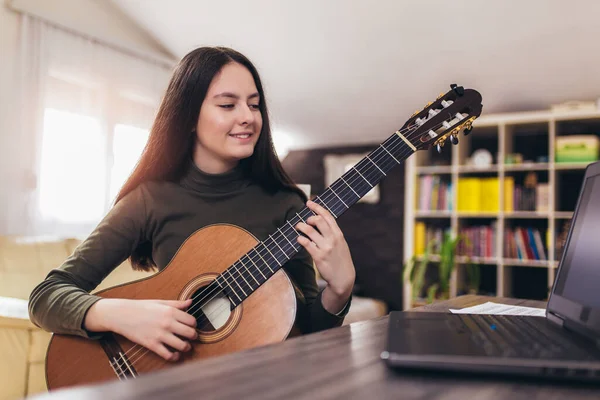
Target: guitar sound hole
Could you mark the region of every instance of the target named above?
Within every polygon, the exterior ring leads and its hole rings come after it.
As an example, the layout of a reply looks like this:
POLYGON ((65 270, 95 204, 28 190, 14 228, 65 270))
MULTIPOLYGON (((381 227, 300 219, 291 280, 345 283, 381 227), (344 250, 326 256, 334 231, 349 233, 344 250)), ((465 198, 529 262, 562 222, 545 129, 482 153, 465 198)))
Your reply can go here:
POLYGON ((222 328, 227 322, 231 314, 232 306, 228 298, 220 289, 213 288, 210 285, 199 288, 192 296, 193 300, 188 312, 196 318, 197 322, 197 329, 202 332, 209 333, 222 328))

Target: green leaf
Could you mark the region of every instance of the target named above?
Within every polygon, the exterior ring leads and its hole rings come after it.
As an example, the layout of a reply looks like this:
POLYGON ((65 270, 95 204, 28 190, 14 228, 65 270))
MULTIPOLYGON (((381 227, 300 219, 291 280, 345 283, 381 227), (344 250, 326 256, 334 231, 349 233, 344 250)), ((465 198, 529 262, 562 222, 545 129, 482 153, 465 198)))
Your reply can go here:
POLYGON ((430 304, 434 302, 438 288, 438 284, 434 284, 430 286, 427 291, 427 303, 430 304))

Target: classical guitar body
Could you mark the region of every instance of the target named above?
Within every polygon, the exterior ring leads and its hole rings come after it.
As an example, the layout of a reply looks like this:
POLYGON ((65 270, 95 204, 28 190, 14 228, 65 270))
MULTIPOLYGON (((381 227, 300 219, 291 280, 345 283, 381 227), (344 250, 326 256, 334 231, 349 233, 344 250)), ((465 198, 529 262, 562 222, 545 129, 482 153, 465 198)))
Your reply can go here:
MULTIPOLYGON (((259 242, 249 232, 232 225, 212 225, 196 232, 187 239, 166 268, 151 277, 111 288, 98 293, 103 298, 153 299, 182 299, 193 298, 194 302, 188 311, 197 318, 199 339, 192 342, 193 350, 183 353, 178 363, 186 362, 274 343, 285 340, 294 328, 296 313, 296 297, 292 284, 283 270, 278 270, 234 309, 223 292, 209 291, 210 299, 204 299, 207 286, 259 242), (200 309, 198 300, 211 301, 200 309)), ((46 357, 46 376, 48 389, 94 383, 117 379, 125 379, 173 365, 155 354, 118 335, 108 334, 105 339, 91 340, 69 335, 53 334, 46 357)), ((247 275, 245 279, 253 279, 247 275)))

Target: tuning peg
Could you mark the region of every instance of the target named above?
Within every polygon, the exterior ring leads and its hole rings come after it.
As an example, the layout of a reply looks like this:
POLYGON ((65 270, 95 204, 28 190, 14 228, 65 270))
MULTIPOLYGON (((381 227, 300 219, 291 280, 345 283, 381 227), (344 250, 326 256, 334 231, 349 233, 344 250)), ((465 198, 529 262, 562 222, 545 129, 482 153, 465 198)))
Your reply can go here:
POLYGON ((465 127, 464 132, 463 130, 465 136, 468 136, 471 132, 473 128, 471 127, 473 126, 470 126, 466 128, 465 127))
POLYGON ((436 146, 438 153, 442 154, 440 153, 442 153, 442 149, 443 147, 441 143, 438 143, 436 146))
POLYGON ((424 108, 427 108, 433 104, 433 102, 428 102, 425 106, 424 108))
POLYGON ((456 84, 451 84, 450 86, 453 91, 459 96, 463 96, 464 94, 464 87, 460 86, 459 86, 456 84))
POLYGON ((442 99, 440 98, 444 97, 445 93, 440 93, 438 97, 437 96, 437 100, 442 99))
POLYGON ((451 135, 450 138, 450 140, 453 145, 457 145, 459 142, 457 135, 451 135))

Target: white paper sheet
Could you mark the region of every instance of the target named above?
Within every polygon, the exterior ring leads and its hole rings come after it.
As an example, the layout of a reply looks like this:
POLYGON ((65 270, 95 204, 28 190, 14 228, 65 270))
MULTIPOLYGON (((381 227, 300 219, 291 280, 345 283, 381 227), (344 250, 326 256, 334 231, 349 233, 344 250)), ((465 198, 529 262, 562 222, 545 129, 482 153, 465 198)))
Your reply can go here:
POLYGON ((0 316, 10 318, 29 319, 28 310, 28 303, 26 300, 14 298, 0 296, 0 316))
POLYGON ((508 305, 491 302, 488 302, 483 304, 461 309, 450 309, 450 313, 461 314, 482 314, 505 315, 524 315, 545 317, 545 309, 520 306, 508 305))

